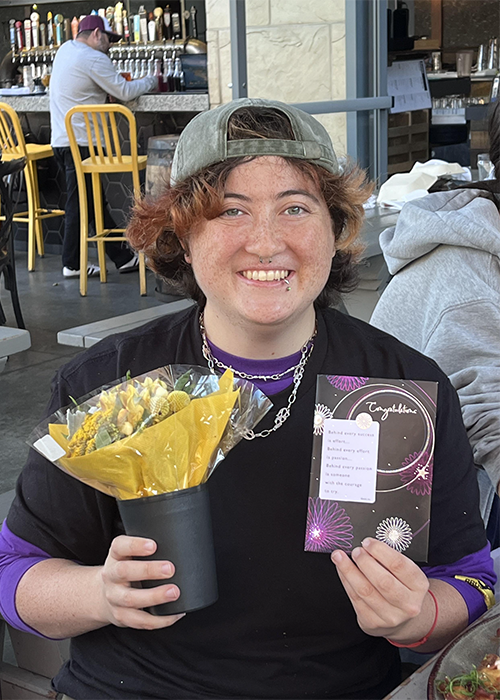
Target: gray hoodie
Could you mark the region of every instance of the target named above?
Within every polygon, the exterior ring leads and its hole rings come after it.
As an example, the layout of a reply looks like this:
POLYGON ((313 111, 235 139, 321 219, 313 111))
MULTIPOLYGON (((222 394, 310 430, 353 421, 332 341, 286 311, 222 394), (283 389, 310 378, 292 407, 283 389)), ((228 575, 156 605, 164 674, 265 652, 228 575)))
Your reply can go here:
MULTIPOLYGON (((401 211, 395 228, 386 229, 380 236, 380 244, 390 273, 394 276, 374 310, 371 323, 435 360, 449 377, 459 396, 464 421, 472 447, 476 464, 483 467, 496 489, 500 478, 500 215, 489 194, 481 190, 464 189, 432 194, 406 204, 401 211)), ((489 514, 493 492, 483 475, 479 473, 483 518, 489 514)))

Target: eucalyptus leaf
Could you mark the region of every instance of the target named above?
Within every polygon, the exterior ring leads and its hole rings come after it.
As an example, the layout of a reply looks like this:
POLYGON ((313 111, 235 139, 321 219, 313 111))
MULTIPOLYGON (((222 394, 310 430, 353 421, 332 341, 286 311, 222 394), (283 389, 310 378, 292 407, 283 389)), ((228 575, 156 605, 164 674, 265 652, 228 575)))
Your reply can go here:
POLYGON ((177 379, 174 386, 174 390, 179 391, 184 391, 189 394, 192 392, 193 385, 194 381, 192 370, 188 370, 177 379))
POLYGON ((66 418, 69 435, 70 440, 76 432, 82 425, 88 412, 79 410, 68 410, 66 414, 66 418))
POLYGON ((106 428, 102 427, 98 431, 95 438, 96 450, 98 450, 108 445, 112 444, 113 440, 106 428))

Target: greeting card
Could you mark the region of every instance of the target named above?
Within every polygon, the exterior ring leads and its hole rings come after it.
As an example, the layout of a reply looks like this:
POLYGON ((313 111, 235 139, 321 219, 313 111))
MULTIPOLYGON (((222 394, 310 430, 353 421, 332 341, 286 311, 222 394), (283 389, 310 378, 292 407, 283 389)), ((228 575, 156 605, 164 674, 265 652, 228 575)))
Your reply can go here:
POLYGON ((416 561, 426 562, 427 556, 434 454, 437 382, 346 376, 318 375, 313 431, 314 435, 305 545, 305 551, 330 552, 337 548, 349 552, 367 536, 377 538, 416 561))

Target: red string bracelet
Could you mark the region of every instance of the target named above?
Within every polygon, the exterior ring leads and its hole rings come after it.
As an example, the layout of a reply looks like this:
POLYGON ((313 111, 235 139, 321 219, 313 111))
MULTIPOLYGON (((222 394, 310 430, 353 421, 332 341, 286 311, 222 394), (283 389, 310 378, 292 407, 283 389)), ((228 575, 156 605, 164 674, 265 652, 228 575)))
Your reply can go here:
POLYGON ((426 635, 422 638, 414 643, 402 644, 396 642, 389 639, 386 640, 392 645, 396 647, 403 648, 413 648, 418 647, 426 643, 429 639, 435 628, 437 624, 439 611, 438 602, 433 592, 429 588, 428 592, 431 596, 434 601, 435 607, 435 615, 433 623, 430 629, 426 635))

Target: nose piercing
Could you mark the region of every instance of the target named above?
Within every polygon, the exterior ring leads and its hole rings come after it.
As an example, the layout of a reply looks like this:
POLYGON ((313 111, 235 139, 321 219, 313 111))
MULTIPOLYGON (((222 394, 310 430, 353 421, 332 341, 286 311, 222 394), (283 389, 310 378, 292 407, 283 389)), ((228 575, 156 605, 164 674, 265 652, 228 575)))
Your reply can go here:
POLYGON ((286 290, 287 292, 292 290, 291 289, 290 283, 288 279, 284 279, 283 282, 287 285, 286 290))
MULTIPOLYGON (((260 264, 264 264, 264 262, 263 258, 259 256, 259 260, 260 264)), ((270 256, 268 259, 268 264, 270 264, 272 263, 272 259, 270 256)))

